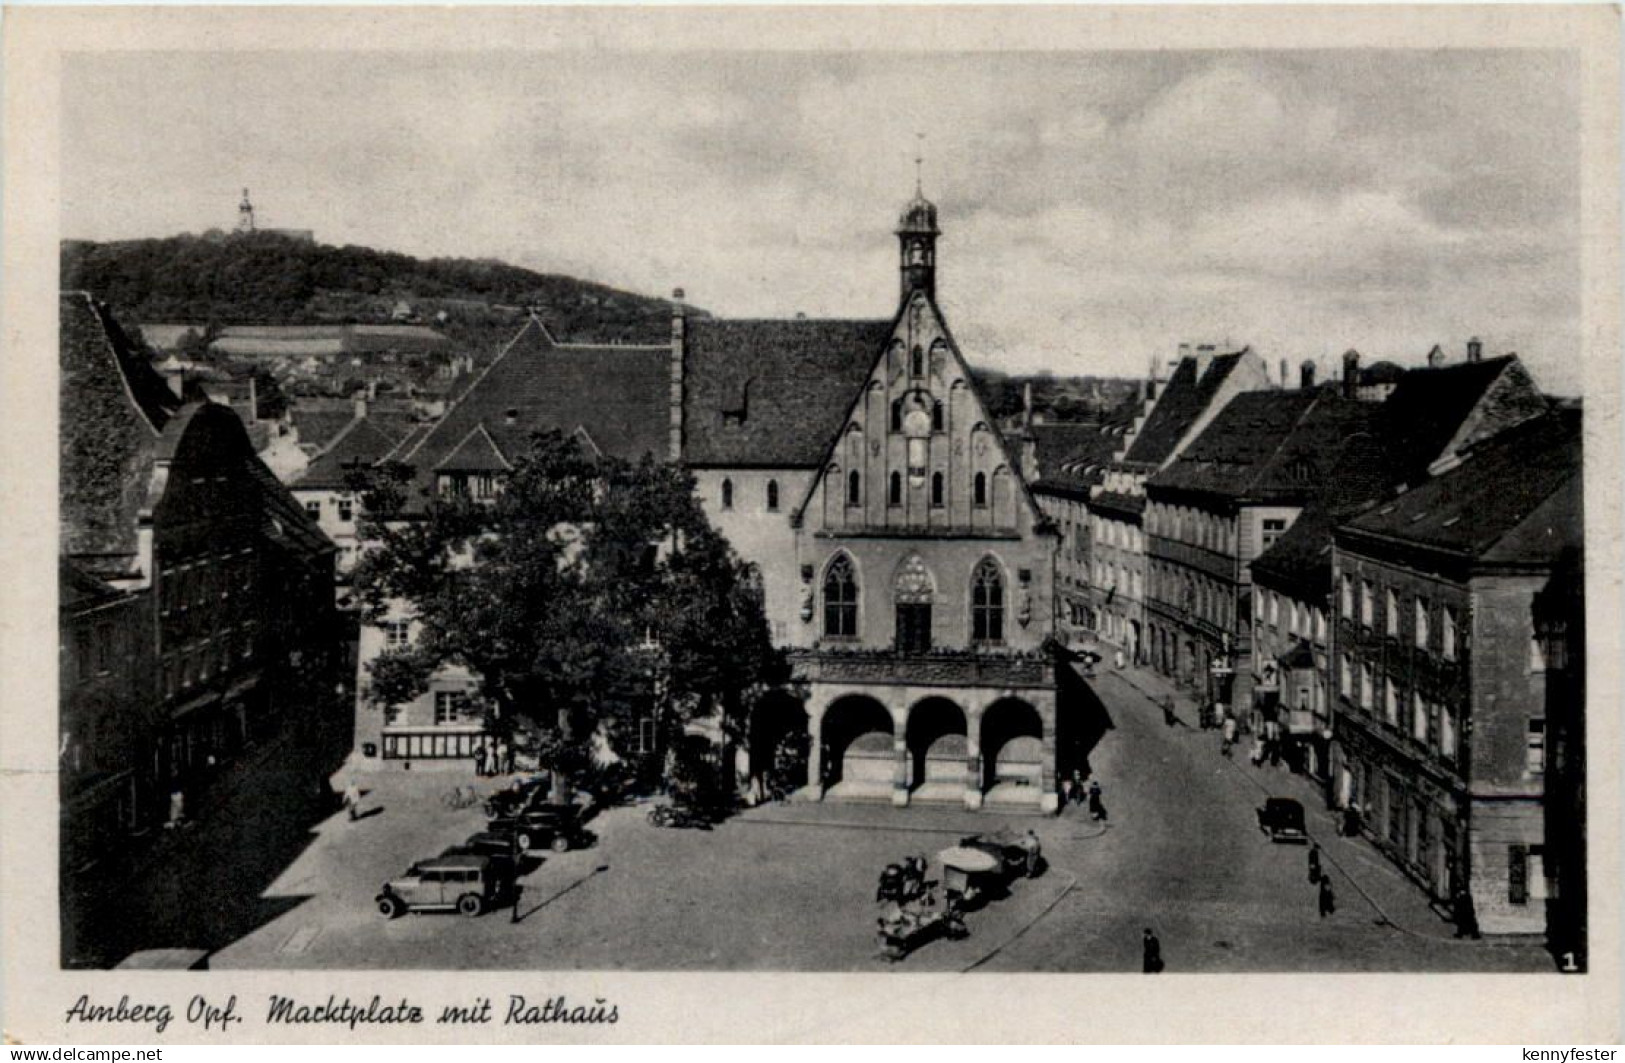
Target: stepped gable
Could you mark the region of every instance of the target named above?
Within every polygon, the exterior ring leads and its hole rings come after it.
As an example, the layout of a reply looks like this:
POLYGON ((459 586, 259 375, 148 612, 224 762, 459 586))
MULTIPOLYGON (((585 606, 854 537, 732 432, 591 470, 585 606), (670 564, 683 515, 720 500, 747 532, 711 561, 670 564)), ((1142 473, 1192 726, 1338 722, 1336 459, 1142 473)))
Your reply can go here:
POLYGON ((661 460, 668 455, 670 346, 558 344, 537 316, 531 315, 513 339, 434 426, 409 447, 398 447, 389 459, 414 466, 423 481, 444 467, 478 429, 487 437, 485 462, 494 454, 506 465, 529 450, 533 434, 555 429, 569 436, 581 427, 604 454, 635 461, 649 453, 661 460))
POLYGON ((61 553, 89 558, 97 555, 106 560, 91 565, 99 571, 117 571, 137 552, 137 518, 146 497, 160 434, 181 404, 160 375, 139 354, 107 309, 83 292, 63 292, 59 298, 60 430, 60 467, 59 478, 61 553))
MULTIPOLYGON (((892 331, 891 320, 721 320, 690 317, 685 324, 683 456, 687 464, 697 466, 815 467, 820 465, 892 331)), ((595 429, 592 438, 604 442, 595 429)))
POLYGON ((1404 543, 1486 563, 1550 563, 1566 549, 1580 546, 1582 538, 1581 499, 1582 444, 1580 411, 1563 408, 1522 424, 1468 449, 1458 465, 1341 525, 1337 534, 1358 549, 1361 542, 1404 543))
POLYGON ((1245 351, 1214 355, 1204 373, 1198 378, 1195 358, 1183 358, 1168 381, 1124 458, 1126 462, 1157 466, 1165 462, 1191 426, 1208 406, 1214 395, 1240 361, 1245 351))

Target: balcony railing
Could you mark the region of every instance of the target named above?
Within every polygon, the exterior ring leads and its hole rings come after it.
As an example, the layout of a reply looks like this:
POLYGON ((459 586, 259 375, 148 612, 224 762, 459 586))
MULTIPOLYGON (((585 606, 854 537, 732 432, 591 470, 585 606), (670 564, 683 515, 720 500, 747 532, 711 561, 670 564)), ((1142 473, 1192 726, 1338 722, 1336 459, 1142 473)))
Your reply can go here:
POLYGON ((910 654, 887 650, 801 650, 790 653, 796 675, 806 681, 903 685, 945 684, 949 685, 1006 687, 1051 685, 1054 681, 1054 664, 1047 655, 958 652, 942 651, 910 654))

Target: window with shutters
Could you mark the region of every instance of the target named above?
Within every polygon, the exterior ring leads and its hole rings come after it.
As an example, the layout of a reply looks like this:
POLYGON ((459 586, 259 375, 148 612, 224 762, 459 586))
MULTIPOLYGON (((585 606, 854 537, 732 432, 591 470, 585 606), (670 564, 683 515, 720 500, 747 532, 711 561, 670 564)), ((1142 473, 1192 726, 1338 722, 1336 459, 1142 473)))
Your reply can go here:
POLYGON ((1429 646, 1430 633, 1429 628, 1429 610, 1427 601, 1419 596, 1414 603, 1414 644, 1417 648, 1426 650, 1429 646))
POLYGON ((1456 660, 1458 652, 1458 622, 1456 612, 1454 608, 1447 606, 1442 610, 1441 639, 1441 652, 1443 657, 1448 660, 1456 660))

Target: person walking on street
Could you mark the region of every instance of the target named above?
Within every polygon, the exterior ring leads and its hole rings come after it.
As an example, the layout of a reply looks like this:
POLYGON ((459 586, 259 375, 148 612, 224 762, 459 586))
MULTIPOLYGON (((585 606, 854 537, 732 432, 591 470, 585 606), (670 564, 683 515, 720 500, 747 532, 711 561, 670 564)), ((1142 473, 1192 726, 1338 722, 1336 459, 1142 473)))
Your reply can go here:
POLYGON ((359 817, 359 807, 361 796, 358 786, 353 779, 348 781, 343 794, 343 803, 347 809, 348 817, 351 822, 357 821, 359 817))
POLYGON ((1145 928, 1143 935, 1142 949, 1143 955, 1143 973, 1150 974, 1161 973, 1165 967, 1161 952, 1160 941, 1150 928, 1145 928))
POLYGON ((1231 757, 1236 738, 1237 724, 1234 716, 1227 713, 1224 717, 1221 727, 1221 753, 1227 757, 1231 757))
POLYGON ((1329 875, 1322 875, 1319 882, 1318 904, 1320 917, 1323 919, 1335 912, 1335 897, 1329 875))
POLYGON ((1088 805, 1092 821, 1102 821, 1107 819, 1107 813, 1102 800, 1102 789, 1097 780, 1092 780, 1089 785, 1088 794, 1088 805))
POLYGON ((1312 843, 1308 855, 1308 879, 1311 884, 1317 884, 1322 880, 1321 850, 1317 843, 1312 843))
POLYGON ((1165 725, 1169 727, 1174 727, 1178 723, 1178 719, 1175 713, 1175 705, 1173 697, 1170 695, 1164 698, 1162 704, 1165 725))

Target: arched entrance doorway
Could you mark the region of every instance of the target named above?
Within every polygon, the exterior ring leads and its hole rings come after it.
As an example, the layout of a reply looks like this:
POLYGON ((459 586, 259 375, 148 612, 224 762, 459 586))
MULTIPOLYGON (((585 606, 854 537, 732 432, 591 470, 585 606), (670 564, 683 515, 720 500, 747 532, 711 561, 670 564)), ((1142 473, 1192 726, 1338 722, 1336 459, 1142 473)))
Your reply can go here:
POLYGON ((837 700, 825 711, 821 726, 823 783, 827 791, 837 787, 865 790, 877 787, 882 794, 890 794, 894 756, 893 722, 890 714, 879 701, 864 695, 848 695, 837 700))
POLYGON ((912 801, 940 800, 947 803, 962 804, 965 787, 965 769, 968 752, 968 732, 965 714, 952 700, 932 696, 917 703, 910 711, 906 732, 909 760, 909 783, 912 801))
POLYGON ((1038 711, 1027 702, 1014 698, 1005 698, 995 702, 984 711, 982 718, 983 785, 989 802, 1006 803, 1028 806, 1038 803, 1045 793, 1044 784, 1043 723, 1038 711))
POLYGON ((784 691, 774 691, 763 697, 752 714, 749 738, 749 771, 753 784, 760 780, 765 791, 780 789, 791 791, 806 786, 809 755, 808 716, 798 698, 784 691))

